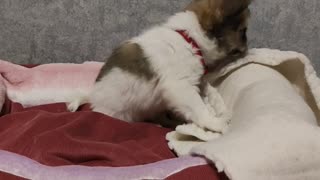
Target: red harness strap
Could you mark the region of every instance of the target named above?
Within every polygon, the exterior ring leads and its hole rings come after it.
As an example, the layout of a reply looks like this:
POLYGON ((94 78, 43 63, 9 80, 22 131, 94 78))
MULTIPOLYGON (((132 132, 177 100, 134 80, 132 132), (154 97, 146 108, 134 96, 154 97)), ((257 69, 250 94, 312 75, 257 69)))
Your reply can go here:
POLYGON ((204 74, 207 74, 208 70, 208 68, 203 57, 203 55, 197 42, 187 34, 187 32, 183 30, 176 30, 176 32, 180 34, 188 43, 192 45, 193 48, 197 50, 196 53, 196 55, 200 56, 200 61, 204 68, 204 74))

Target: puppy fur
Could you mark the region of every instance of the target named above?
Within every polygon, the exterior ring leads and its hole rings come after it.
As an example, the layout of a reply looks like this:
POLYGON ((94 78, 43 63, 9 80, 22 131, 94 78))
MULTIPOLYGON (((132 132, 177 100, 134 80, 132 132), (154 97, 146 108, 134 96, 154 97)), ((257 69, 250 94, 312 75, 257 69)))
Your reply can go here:
POLYGON ((80 97, 68 106, 71 111, 75 111, 81 103, 87 102, 91 104, 93 110, 128 122, 146 120, 164 111, 169 110, 181 116, 185 121, 193 122, 202 127, 219 132, 223 131, 227 124, 227 120, 214 118, 214 116, 205 104, 200 94, 200 86, 205 67, 200 62, 200 57, 196 54, 196 50, 179 34, 174 30, 183 30, 197 42, 208 66, 214 68, 221 61, 234 60, 245 55, 247 51, 246 31, 250 0, 194 0, 183 11, 172 16, 162 25, 153 27, 119 46, 107 60, 100 73, 93 89, 87 97, 80 97))

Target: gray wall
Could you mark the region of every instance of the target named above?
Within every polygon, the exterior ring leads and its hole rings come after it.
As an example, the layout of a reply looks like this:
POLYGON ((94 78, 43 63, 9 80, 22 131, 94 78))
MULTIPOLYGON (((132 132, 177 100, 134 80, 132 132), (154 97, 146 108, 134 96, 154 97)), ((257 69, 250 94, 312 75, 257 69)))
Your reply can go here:
MULTIPOLYGON (((111 50, 121 41, 137 34, 147 27, 162 21, 167 17, 183 7, 190 0, 0 0, 0 58, 17 63, 79 62, 89 60, 102 61, 109 55, 111 50)), ((303 52, 310 57, 320 71, 320 62, 317 62, 320 57, 320 0, 256 0, 252 6, 252 15, 249 33, 250 47, 266 47, 303 52)))
POLYGON ((318 71, 320 71, 320 0, 255 0, 255 2, 252 6, 252 15, 249 34, 251 47, 266 47, 284 50, 291 50, 303 53, 309 57, 317 67, 318 71))

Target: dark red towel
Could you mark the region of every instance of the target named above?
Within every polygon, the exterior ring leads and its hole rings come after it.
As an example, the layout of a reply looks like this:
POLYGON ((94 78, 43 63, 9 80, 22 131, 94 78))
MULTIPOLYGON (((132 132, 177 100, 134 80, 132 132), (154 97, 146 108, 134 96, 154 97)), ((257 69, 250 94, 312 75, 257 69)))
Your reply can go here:
MULTIPOLYGON (((6 150, 26 156, 35 160, 43 164, 52 166, 69 165, 102 166, 114 166, 112 167, 139 165, 176 157, 173 152, 169 149, 165 137, 166 133, 171 130, 148 123, 127 123, 107 116, 99 113, 93 112, 87 106, 83 106, 79 112, 72 113, 67 111, 65 104, 61 103, 45 105, 28 108, 23 108, 20 104, 7 101, 3 110, 3 115, 0 119, 0 149, 6 150)), ((219 179, 215 169, 209 165, 190 168, 169 177, 170 180, 185 179, 211 179, 215 180, 219 179)), ((12 176, 2 173, 0 179, 17 178, 12 176)))

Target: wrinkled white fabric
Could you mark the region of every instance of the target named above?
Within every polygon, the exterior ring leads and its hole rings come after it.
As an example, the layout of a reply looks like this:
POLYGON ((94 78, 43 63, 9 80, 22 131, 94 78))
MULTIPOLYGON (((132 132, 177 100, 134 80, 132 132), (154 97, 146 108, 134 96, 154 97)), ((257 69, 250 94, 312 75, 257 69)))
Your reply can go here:
POLYGON ((309 60, 303 55, 295 52, 291 52, 267 49, 251 49, 248 56, 224 68, 217 76, 225 78, 217 87, 227 106, 233 113, 229 130, 222 135, 206 131, 191 124, 183 125, 167 135, 170 147, 180 156, 191 154, 203 155, 214 163, 219 171, 224 171, 231 180, 320 180, 320 129, 318 125, 320 101, 320 82, 309 60))

